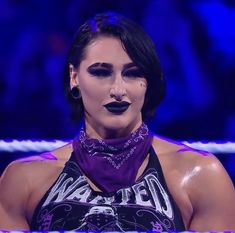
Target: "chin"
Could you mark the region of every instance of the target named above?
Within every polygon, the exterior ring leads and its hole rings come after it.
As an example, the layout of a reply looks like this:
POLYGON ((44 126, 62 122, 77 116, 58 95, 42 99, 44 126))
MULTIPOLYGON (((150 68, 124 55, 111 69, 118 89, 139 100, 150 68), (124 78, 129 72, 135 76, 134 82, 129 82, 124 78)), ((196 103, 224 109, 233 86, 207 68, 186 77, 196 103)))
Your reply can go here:
POLYGON ((128 122, 114 121, 109 121, 108 123, 107 121, 104 125, 104 128, 111 130, 119 130, 125 128, 129 125, 128 122))
POLYGON ((136 119, 129 119, 126 117, 119 117, 115 116, 115 117, 111 119, 107 119, 103 125, 107 130, 116 131, 127 129, 132 125, 135 127, 134 121, 135 123, 136 121, 136 119))

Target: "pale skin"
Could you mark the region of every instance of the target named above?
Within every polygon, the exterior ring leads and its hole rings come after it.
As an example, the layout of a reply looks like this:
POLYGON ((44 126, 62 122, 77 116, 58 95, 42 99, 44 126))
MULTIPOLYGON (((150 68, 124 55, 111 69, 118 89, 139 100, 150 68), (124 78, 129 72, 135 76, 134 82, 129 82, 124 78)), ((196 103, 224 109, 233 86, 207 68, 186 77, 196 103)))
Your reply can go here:
MULTIPOLYGON (((147 83, 143 77, 131 78, 125 75, 125 65, 132 62, 117 39, 108 37, 102 37, 87 47, 86 56, 78 69, 70 65, 71 86, 79 85, 86 110, 85 119, 87 133, 93 138, 102 138, 117 137, 128 134, 140 126, 141 122, 141 109, 144 99, 147 83), (114 100, 123 100, 131 102, 131 107, 123 114, 113 116, 102 108, 103 104, 114 100), (87 67, 95 63, 106 63, 112 65, 112 74, 101 80, 87 73, 87 67), (93 89, 89 82, 92 82, 93 89)), ((181 212, 186 229, 200 231, 212 231, 235 230, 235 194, 232 182, 225 170, 215 156, 197 151, 180 144, 155 136, 153 140, 153 147, 160 161, 168 187, 181 212)), ((71 143, 63 147, 48 153, 12 162, 3 173, 0 180, 0 230, 28 230, 35 209, 38 203, 63 169, 65 163, 69 158, 73 149, 71 143)), ((148 163, 149 157, 147 156, 137 173, 137 178, 143 173, 148 163)), ((90 181, 87 177, 88 184, 96 191, 101 191, 90 181)))

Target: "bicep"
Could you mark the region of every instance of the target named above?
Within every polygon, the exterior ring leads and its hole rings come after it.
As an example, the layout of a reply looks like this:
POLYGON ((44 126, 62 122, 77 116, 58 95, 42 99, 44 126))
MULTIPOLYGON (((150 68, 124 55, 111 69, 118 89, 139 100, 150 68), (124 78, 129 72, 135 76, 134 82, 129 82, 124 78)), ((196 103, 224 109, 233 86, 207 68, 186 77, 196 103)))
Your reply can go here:
POLYGON ((209 158, 209 162, 204 168, 202 165, 202 172, 195 178, 192 190, 194 192, 191 194, 194 211, 190 226, 191 230, 203 231, 214 230, 218 231, 229 230, 235 230, 235 194, 234 187, 231 180, 223 167, 217 159, 213 158, 209 158))
POLYGON ((10 210, 10 211, 5 208, 4 204, 0 203, 0 229, 3 230, 29 230, 29 226, 27 223, 26 219, 22 216, 15 213, 10 210))
POLYGON ((22 173, 18 167, 11 163, 4 172, 0 180, 0 230, 29 230, 29 226, 28 226, 25 214, 25 207, 27 199, 26 194, 26 183, 24 177, 18 173, 22 173))

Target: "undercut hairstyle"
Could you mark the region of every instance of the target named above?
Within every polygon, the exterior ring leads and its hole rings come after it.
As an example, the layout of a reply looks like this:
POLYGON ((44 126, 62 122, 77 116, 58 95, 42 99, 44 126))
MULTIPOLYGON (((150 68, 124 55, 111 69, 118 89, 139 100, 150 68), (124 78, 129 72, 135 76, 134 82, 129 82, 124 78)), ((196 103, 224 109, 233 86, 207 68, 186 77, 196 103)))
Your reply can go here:
POLYGON ((156 107, 160 104, 165 95, 166 88, 162 70, 156 51, 155 47, 153 42, 146 32, 137 24, 133 21, 119 14, 111 12, 99 14, 88 20, 80 27, 75 35, 72 45, 69 51, 64 82, 66 94, 72 108, 72 119, 76 121, 80 121, 84 115, 84 106, 81 98, 77 99, 74 99, 71 94, 69 68, 69 64, 71 64, 76 68, 78 68, 82 60, 85 59, 86 51, 87 46, 91 44, 95 39, 101 36, 107 36, 116 38, 120 40, 124 49, 134 63, 140 70, 147 81, 147 91, 146 91, 144 104, 142 108, 142 117, 144 121, 155 114, 156 107))

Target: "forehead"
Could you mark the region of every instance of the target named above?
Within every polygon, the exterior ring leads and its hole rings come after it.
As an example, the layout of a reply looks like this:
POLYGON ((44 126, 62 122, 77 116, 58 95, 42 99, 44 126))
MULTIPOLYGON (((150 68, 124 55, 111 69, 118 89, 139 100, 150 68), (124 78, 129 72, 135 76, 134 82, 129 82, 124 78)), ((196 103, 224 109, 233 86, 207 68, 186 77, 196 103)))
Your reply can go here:
POLYGON ((100 36, 94 40, 86 47, 85 52, 84 61, 91 62, 105 62, 115 64, 123 64, 132 62, 132 61, 129 56, 126 52, 120 40, 120 39, 114 37, 108 36, 100 36))

